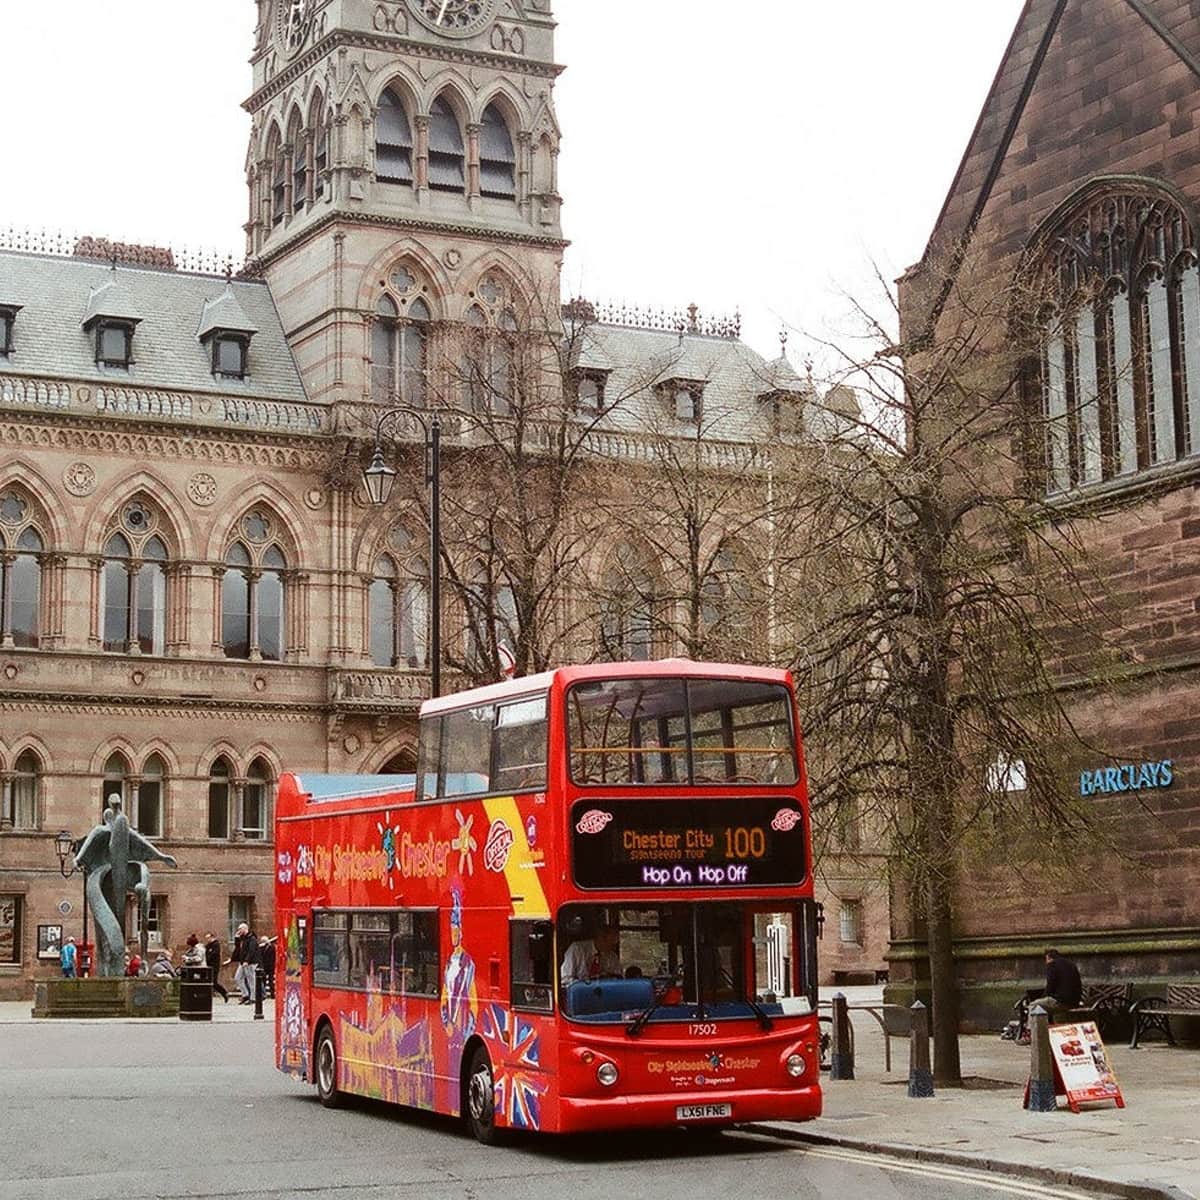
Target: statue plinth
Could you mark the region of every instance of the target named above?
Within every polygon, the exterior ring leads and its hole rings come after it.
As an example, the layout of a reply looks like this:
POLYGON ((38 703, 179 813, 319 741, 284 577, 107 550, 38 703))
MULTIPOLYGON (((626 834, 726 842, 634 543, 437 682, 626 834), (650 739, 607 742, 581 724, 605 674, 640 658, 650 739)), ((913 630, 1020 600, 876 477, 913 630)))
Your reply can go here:
POLYGON ((43 979, 36 982, 32 1014, 33 1018, 66 1019, 92 1018, 107 1019, 136 1017, 157 1018, 177 1017, 179 1007, 179 981, 171 979, 131 978, 43 979))

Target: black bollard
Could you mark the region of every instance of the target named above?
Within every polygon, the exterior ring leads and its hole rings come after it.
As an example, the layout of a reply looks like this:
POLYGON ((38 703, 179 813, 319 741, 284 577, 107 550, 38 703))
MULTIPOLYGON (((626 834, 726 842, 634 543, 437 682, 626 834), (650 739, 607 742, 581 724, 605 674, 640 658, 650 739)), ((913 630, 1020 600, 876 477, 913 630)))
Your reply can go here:
POLYGON ((263 1007, 265 974, 260 963, 255 965, 255 990, 253 1019, 258 1020, 264 1019, 263 1007))
POLYGON ((1057 1101, 1052 1057, 1048 1032, 1048 1013, 1039 1005, 1030 1010, 1029 1019, 1031 1034, 1031 1058, 1030 1075, 1025 1098, 1025 1109, 1036 1112, 1057 1112, 1057 1101))
POLYGON ((925 1098, 935 1096, 930 1060, 929 1033, 929 1011, 918 999, 911 1007, 910 1056, 910 1064, 907 1093, 910 1098, 925 1098))
POLYGON ((832 997, 832 1036, 830 1060, 830 1080, 854 1080, 854 1054, 851 1029, 846 997, 839 992, 832 997))

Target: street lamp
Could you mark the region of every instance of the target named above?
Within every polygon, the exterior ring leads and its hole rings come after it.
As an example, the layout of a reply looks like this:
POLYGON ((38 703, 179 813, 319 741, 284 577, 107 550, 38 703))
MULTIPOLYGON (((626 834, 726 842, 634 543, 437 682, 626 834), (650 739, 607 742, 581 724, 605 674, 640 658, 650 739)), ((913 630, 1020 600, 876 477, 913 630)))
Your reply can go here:
POLYGON ((410 418, 420 426, 424 435, 426 485, 430 488, 430 549, 429 558, 431 625, 430 629, 431 693, 434 698, 440 695, 441 668, 440 533, 440 450, 441 422, 438 412, 427 413, 402 405, 390 408, 380 415, 376 428, 374 449, 370 465, 363 472, 363 482, 371 503, 380 507, 388 502, 397 473, 385 460, 382 449, 382 436, 385 423, 400 417, 410 418))
POLYGON ((64 879, 70 879, 78 870, 83 874, 82 943, 79 952, 81 957, 79 971, 80 976, 90 976, 91 970, 90 955, 88 951, 88 920, 87 867, 80 868, 76 866, 74 857, 81 847, 83 839, 74 840, 68 830, 60 830, 55 837, 55 850, 59 860, 60 872, 64 879))

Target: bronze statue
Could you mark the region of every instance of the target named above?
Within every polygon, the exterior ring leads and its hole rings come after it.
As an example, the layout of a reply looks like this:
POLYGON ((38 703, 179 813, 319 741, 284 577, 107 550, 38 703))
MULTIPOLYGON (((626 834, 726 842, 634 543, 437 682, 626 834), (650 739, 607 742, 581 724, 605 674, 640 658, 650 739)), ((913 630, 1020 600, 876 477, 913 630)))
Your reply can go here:
POLYGON ((176 859, 157 850, 148 839, 131 828, 118 796, 110 795, 101 822, 87 835, 75 857, 75 865, 87 871, 86 892, 95 920, 99 977, 118 977, 124 974, 126 895, 131 890, 135 893, 141 916, 140 954, 146 957, 148 934, 146 923, 150 899, 148 862, 159 861, 176 868, 176 859), (131 867, 137 867, 138 882, 130 883, 131 867))

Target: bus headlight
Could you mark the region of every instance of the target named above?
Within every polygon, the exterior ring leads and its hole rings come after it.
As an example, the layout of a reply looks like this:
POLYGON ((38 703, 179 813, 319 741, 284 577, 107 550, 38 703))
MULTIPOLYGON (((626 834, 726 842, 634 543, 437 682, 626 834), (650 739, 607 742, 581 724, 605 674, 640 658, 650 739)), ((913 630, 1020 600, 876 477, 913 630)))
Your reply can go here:
POLYGON ((600 1084, 606 1087, 611 1087, 617 1082, 619 1075, 618 1069, 614 1063, 610 1062, 604 1062, 597 1068, 596 1076, 600 1084))
POLYGON ((795 1078, 800 1078, 805 1074, 806 1068, 806 1062, 804 1058, 801 1054, 795 1053, 788 1056, 786 1060, 786 1068, 789 1075, 795 1078))

